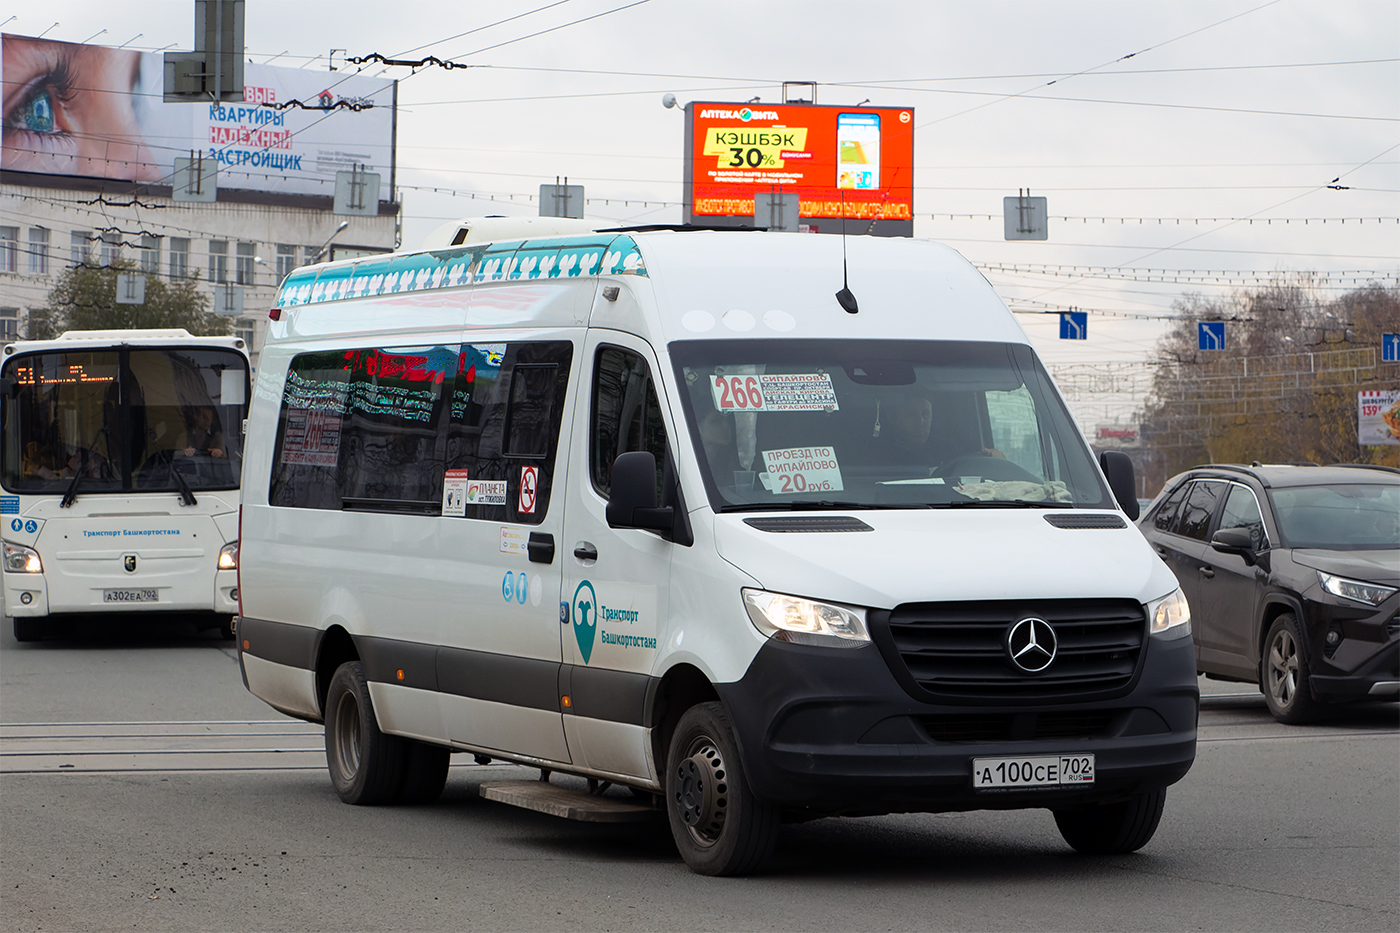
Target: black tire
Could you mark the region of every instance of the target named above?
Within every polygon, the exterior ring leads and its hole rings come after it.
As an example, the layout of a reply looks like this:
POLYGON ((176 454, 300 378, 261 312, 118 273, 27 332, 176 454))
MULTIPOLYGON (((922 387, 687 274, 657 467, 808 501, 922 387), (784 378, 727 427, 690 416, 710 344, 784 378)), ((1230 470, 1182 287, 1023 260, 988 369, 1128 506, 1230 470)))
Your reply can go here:
POLYGON ((399 803, 411 805, 425 805, 434 803, 440 796, 446 783, 450 761, 450 751, 446 748, 415 741, 405 741, 407 748, 402 785, 397 798, 399 803))
POLYGON ((24 642, 40 640, 42 633, 38 619, 13 617, 13 632, 15 640, 19 642, 24 642))
POLYGON ((1138 850, 1150 841, 1158 827, 1164 806, 1166 794, 1165 788, 1159 788, 1121 802, 1053 810, 1055 821, 1064 840, 1077 851, 1084 854, 1122 854, 1138 850))
POLYGON ((1283 613, 1274 620, 1265 638, 1261 663, 1261 688, 1270 712, 1277 721, 1288 724, 1302 724, 1316 719, 1321 711, 1320 704, 1312 697, 1309 668, 1298 622, 1292 613, 1283 613))
POLYGON ((235 616, 227 616, 219 624, 218 629, 221 639, 226 640, 232 640, 236 637, 235 620, 235 616))
POLYGON ((682 715, 670 740, 666 766, 665 791, 667 813, 675 843, 685 863, 697 874, 719 876, 747 874, 759 868, 771 854, 777 838, 780 814, 775 807, 757 798, 748 786, 739 757, 730 717, 719 702, 707 702, 692 707, 682 715))
POLYGON ((402 787, 407 750, 403 739, 382 733, 378 728, 362 665, 357 660, 340 665, 333 677, 327 693, 325 719, 325 740, 328 768, 335 791, 344 802, 359 805, 374 805, 394 801, 402 787))

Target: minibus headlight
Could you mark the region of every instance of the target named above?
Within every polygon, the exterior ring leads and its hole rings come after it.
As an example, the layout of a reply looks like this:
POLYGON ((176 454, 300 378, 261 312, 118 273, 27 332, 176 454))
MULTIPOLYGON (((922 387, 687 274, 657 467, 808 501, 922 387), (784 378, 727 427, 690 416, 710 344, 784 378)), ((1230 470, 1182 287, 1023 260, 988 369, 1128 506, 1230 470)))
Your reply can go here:
POLYGON ((809 600, 755 589, 743 588, 742 592, 746 610, 755 626, 766 635, 792 643, 847 648, 855 648, 869 642, 864 609, 809 600))
POLYGON ((1147 609, 1151 634, 1169 638, 1183 637, 1190 634, 1190 609, 1184 593, 1178 588, 1165 597, 1147 604, 1147 609))
POLYGON ((220 551, 217 565, 219 570, 233 570, 237 569, 237 562, 239 541, 227 543, 220 551))
POLYGON ((38 552, 31 548, 6 542, 3 545, 4 571, 15 573, 43 573, 43 568, 38 552))

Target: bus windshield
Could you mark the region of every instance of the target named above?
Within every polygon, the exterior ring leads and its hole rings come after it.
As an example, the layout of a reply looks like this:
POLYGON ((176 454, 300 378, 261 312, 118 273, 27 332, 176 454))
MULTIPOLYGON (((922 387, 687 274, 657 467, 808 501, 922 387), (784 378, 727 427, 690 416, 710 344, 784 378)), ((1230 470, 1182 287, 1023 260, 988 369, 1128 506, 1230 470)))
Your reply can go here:
POLYGON ((249 379, 247 358, 234 350, 203 347, 114 348, 50 351, 22 354, 5 361, 3 374, 14 386, 6 401, 0 481, 9 492, 33 494, 163 492, 238 488, 241 468, 241 423, 246 413, 249 379))
POLYGON ((839 508, 1113 508, 1113 500, 1087 448, 1032 350, 1022 345, 941 341, 734 340, 677 342, 670 345, 691 436, 699 455, 711 504, 718 511, 839 508))

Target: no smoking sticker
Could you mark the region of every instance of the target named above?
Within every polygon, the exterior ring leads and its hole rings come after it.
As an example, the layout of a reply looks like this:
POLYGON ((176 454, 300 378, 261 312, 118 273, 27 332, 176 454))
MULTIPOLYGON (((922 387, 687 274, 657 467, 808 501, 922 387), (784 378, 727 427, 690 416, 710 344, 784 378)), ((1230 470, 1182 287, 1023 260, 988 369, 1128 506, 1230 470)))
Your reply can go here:
POLYGON ((534 514, 536 506, 538 487, 538 467, 532 466, 521 467, 521 478, 519 490, 518 509, 519 514, 534 514))

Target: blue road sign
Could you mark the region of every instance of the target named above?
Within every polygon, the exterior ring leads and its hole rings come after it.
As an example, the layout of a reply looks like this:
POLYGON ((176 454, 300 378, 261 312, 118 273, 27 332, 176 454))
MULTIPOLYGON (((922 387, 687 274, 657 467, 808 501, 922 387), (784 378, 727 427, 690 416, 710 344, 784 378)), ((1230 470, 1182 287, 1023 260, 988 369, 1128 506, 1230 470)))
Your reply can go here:
POLYGON ((1060 312, 1060 330, 1059 335, 1060 339, 1072 339, 1083 340, 1087 339, 1087 312, 1071 312, 1060 312))
POLYGON ((1394 333, 1384 333, 1382 336, 1382 361, 1395 362, 1400 361, 1400 334, 1394 333))
POLYGON ((1198 322, 1198 346, 1199 350, 1216 351, 1226 349, 1225 322, 1198 322))

